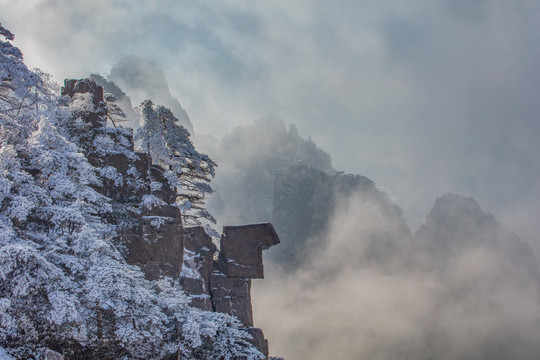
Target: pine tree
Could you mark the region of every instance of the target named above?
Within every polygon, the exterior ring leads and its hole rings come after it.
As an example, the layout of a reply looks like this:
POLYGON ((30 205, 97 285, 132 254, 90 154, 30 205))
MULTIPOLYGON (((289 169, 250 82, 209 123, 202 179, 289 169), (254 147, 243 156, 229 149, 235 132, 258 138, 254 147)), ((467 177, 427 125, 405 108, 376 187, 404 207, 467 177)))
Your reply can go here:
POLYGON ((177 201, 181 207, 186 223, 200 225, 202 218, 215 223, 215 219, 206 209, 204 205, 206 195, 214 192, 209 183, 215 175, 216 163, 206 155, 198 152, 191 141, 189 132, 182 126, 178 124, 178 120, 168 108, 159 105, 155 106, 149 99, 141 103, 141 125, 137 131, 135 139, 141 141, 142 150, 148 154, 153 164, 161 166, 165 169, 164 175, 168 180, 171 187, 177 189, 178 195, 177 201))

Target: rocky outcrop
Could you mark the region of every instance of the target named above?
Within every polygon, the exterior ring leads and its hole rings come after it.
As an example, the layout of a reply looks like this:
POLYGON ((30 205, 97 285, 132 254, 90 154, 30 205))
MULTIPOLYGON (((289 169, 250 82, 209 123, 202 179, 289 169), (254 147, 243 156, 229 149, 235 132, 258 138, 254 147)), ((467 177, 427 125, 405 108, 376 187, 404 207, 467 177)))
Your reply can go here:
POLYGON ((238 318, 245 327, 253 327, 253 319, 251 301, 251 283, 250 279, 242 278, 230 278, 218 271, 212 273, 210 284, 210 293, 212 297, 212 302, 216 311, 229 314, 238 318))
POLYGON ((211 309, 237 317, 253 337, 252 342, 262 353, 268 356, 268 344, 261 329, 254 328, 251 298, 251 278, 264 278, 262 255, 262 251, 280 242, 272 225, 268 223, 239 226, 225 226, 221 239, 219 252, 201 227, 186 228, 184 239, 185 253, 181 280, 184 286, 184 290, 192 297, 192 305, 205 310, 211 309), (214 261, 214 254, 218 254, 219 261, 214 261))
POLYGON ((98 85, 103 87, 105 94, 109 94, 113 96, 115 102, 122 110, 126 116, 126 120, 131 121, 136 121, 137 117, 136 113, 133 109, 133 105, 129 96, 112 81, 110 81, 101 76, 97 74, 91 74, 90 78, 95 81, 98 85))
POLYGON ((253 319, 251 301, 251 278, 263 278, 262 251, 280 242, 272 225, 268 223, 240 226, 228 226, 224 228, 219 250, 202 227, 183 228, 181 211, 176 204, 177 194, 164 177, 162 168, 152 164, 147 154, 134 152, 133 134, 131 129, 107 126, 107 108, 103 100, 103 89, 91 79, 66 80, 62 92, 63 96, 69 97, 79 123, 72 126, 74 132, 83 128, 79 140, 87 158, 100 174, 103 182, 96 190, 111 199, 112 212, 108 219, 118 230, 117 246, 122 252, 128 264, 138 265, 150 281, 166 277, 177 280, 192 300, 192 306, 208 311, 217 311, 237 317, 253 337, 253 344, 268 357, 268 346, 261 329, 253 328, 253 319))
POLYGON ((264 278, 262 255, 262 251, 278 244, 280 241, 271 223, 265 223, 241 226, 225 226, 221 242, 219 261, 219 269, 227 276, 233 278, 248 278, 252 279, 257 278, 261 279, 264 278))
POLYGON ((77 93, 81 94, 90 93, 92 96, 94 106, 100 106, 101 103, 104 102, 103 95, 103 87, 99 86, 93 81, 89 79, 82 79, 78 80, 74 79, 66 79, 64 83, 64 87, 61 88, 61 95, 66 95, 72 97, 77 93))
POLYGON ((149 279, 156 280, 164 276, 178 278, 180 274, 183 255, 183 229, 181 223, 181 215, 178 207, 170 205, 164 202, 154 201, 159 200, 152 195, 144 197, 142 208, 142 214, 136 214, 141 224, 141 231, 140 236, 125 237, 125 243, 129 250, 127 258, 128 263, 138 265, 145 273, 149 279), (145 200, 149 197, 154 199, 149 200, 145 200))
POLYGON ((146 154, 134 152, 133 136, 132 129, 106 126, 106 106, 103 100, 103 89, 90 79, 66 80, 62 91, 63 95, 71 97, 71 101, 76 104, 75 113, 87 128, 79 140, 90 163, 97 168, 103 180, 101 185, 97 190, 112 200, 113 212, 108 220, 118 226, 120 237, 117 241, 119 246, 124 250, 124 255, 128 263, 138 265, 149 280, 156 280, 163 276, 178 278, 180 274, 183 256, 183 231, 181 213, 175 202, 177 193, 168 186, 162 175, 163 169, 151 164, 146 154))
POLYGON ((268 346, 268 341, 264 336, 263 332, 260 328, 256 328, 253 327, 246 329, 251 336, 252 336, 251 343, 253 345, 263 353, 267 358, 269 353, 268 346))
POLYGON ((64 87, 61 88, 61 96, 68 96, 72 98, 77 94, 90 94, 91 96, 92 105, 94 105, 94 109, 81 114, 85 123, 91 124, 93 128, 99 128, 103 126, 105 122, 106 108, 103 96, 103 88, 95 83, 95 82, 88 79, 82 79, 78 80, 74 79, 66 79, 64 83, 64 87))
POLYGON ((180 279, 184 291, 190 295, 192 300, 191 305, 206 311, 213 311, 214 307, 210 291, 210 281, 214 265, 214 255, 217 254, 218 249, 204 230, 204 227, 195 227, 185 228, 184 233, 184 254, 182 272, 180 279))

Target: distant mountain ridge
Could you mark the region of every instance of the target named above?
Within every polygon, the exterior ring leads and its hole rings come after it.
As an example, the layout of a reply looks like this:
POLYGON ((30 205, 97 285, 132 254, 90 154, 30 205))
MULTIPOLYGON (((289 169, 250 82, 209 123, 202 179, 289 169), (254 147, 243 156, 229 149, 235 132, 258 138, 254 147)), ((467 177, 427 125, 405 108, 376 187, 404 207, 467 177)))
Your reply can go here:
POLYGON ((419 228, 415 235, 415 243, 418 248, 429 255, 437 266, 451 258, 471 248, 487 248, 505 258, 512 265, 512 271, 523 272, 523 275, 528 275, 540 281, 540 276, 536 257, 530 246, 515 234, 507 229, 495 220, 492 215, 485 213, 478 203, 474 199, 461 195, 448 193, 436 199, 433 208, 426 217, 426 223, 419 228))
MULTIPOLYGON (((362 175, 344 174, 333 169, 331 157, 311 140, 302 138, 294 124, 287 128, 280 118, 266 117, 254 121, 251 125, 239 126, 206 149, 217 161, 219 168, 214 184, 218 190, 213 211, 221 221, 240 223, 272 221, 282 243, 265 253, 265 258, 281 266, 292 274, 306 269, 328 281, 346 270, 359 271, 369 267, 390 276, 426 277, 436 282, 447 294, 433 297, 439 308, 432 315, 432 324, 423 324, 420 338, 428 344, 423 352, 409 349, 410 358, 429 360, 447 352, 449 360, 463 360, 471 358, 510 360, 518 359, 533 360, 540 351, 529 339, 522 339, 523 329, 491 330, 483 327, 460 330, 475 339, 475 344, 451 351, 447 351, 460 335, 445 328, 445 318, 454 311, 475 311, 480 319, 491 318, 512 323, 511 312, 517 310, 504 299, 511 293, 523 294, 527 301, 540 304, 540 277, 536 258, 530 246, 484 211, 474 199, 459 194, 445 194, 436 199, 425 223, 414 234, 409 230, 401 209, 378 189, 374 181, 362 175), (335 241, 346 234, 351 238, 335 241)), ((322 281, 314 284, 322 289, 327 285, 322 281)), ((456 321, 467 323, 460 313, 456 321)), ((532 322, 538 314, 531 310, 532 322)), ((540 326, 532 324, 531 328, 540 330, 540 326)))

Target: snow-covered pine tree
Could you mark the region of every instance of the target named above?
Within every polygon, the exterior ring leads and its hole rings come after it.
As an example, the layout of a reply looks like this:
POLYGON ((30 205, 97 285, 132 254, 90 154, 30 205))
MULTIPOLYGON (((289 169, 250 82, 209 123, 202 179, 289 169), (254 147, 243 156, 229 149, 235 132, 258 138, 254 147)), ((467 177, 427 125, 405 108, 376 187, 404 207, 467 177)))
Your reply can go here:
POLYGON ((188 130, 178 124, 178 120, 169 109, 161 105, 155 106, 149 99, 141 103, 141 123, 134 139, 140 140, 142 151, 148 154, 152 164, 162 166, 165 170, 164 174, 172 188, 176 188, 178 193, 178 200, 186 225, 200 225, 203 218, 215 224, 215 219, 205 208, 205 196, 214 192, 209 183, 215 174, 216 163, 205 154, 199 153, 195 148, 191 140, 188 130))
POLYGON ((102 181, 99 171, 88 162, 67 123, 77 123, 72 114, 87 110, 89 103, 84 101, 68 106, 57 104, 58 93, 45 74, 30 70, 24 65, 22 53, 10 43, 14 35, 0 24, 0 350, 18 358, 37 358, 45 346, 64 354, 67 359, 165 359, 181 354, 187 359, 219 358, 228 359, 238 358, 259 359, 262 355, 246 342, 247 334, 239 329, 240 325, 236 319, 225 315, 205 312, 189 307, 186 296, 166 280, 157 283, 146 280, 138 267, 128 265, 111 241, 116 236, 114 227, 104 219, 111 209, 111 200, 96 191, 102 181))
POLYGON ((60 339, 84 339, 86 331, 82 307, 77 292, 77 286, 72 277, 80 264, 72 247, 78 238, 79 233, 94 222, 95 211, 107 211, 107 202, 89 186, 98 182, 85 159, 73 144, 59 134, 55 126, 58 115, 44 76, 30 70, 24 65, 22 53, 9 42, 14 36, 2 26, 0 30, 6 41, 0 42, 1 86, 0 119, 1 190, 0 201, 0 296, 4 309, 0 322, 0 339, 2 343, 23 353, 33 350, 37 344, 45 345, 60 339))
POLYGON ((122 122, 127 121, 127 117, 123 110, 116 104, 117 99, 111 93, 105 93, 105 100, 108 111, 107 112, 107 118, 110 119, 114 127, 116 127, 116 124, 122 122))

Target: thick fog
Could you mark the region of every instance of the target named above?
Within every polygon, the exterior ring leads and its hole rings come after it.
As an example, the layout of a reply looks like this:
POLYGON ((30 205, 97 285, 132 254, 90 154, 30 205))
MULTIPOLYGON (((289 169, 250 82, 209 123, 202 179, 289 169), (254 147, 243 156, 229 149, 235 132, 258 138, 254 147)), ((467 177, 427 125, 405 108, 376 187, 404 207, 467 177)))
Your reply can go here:
POLYGON ((535 258, 527 255, 527 247, 484 213, 473 200, 457 196, 453 200, 449 194, 432 213, 427 226, 412 239, 398 219, 387 212, 380 202, 372 201, 361 194, 343 200, 327 232, 320 235, 326 242, 326 246, 296 271, 281 271, 273 264, 266 263, 266 280, 254 283, 254 320, 271 340, 270 351, 287 359, 443 359, 537 359, 540 352, 540 316, 539 279, 535 258), (387 246, 375 256, 368 250, 385 238, 387 246))

